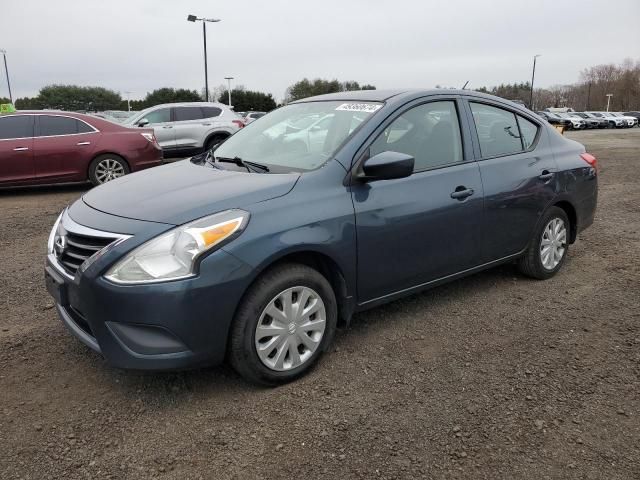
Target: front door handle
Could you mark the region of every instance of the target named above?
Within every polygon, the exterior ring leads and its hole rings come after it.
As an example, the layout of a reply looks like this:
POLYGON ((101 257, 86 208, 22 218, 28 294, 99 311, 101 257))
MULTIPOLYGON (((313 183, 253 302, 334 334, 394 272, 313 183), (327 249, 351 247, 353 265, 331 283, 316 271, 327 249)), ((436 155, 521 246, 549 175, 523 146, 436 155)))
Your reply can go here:
POLYGON ((167 126, 163 126, 162 128, 166 129, 170 129, 174 127, 169 125, 167 126))
POLYGON ((543 170, 542 174, 538 177, 540 180, 547 181, 553 178, 554 174, 554 173, 547 170, 543 170))
POLYGON ((470 188, 466 188, 465 186, 458 186, 450 195, 452 199, 463 200, 470 196, 474 194, 474 190, 470 188))
POLYGON ((89 145, 92 143, 87 141, 88 142, 81 142, 77 143, 77 146, 84 146, 89 145))
POLYGON ((213 124, 209 123, 202 123, 203 126, 210 126, 213 124))
POLYGON ((27 147, 17 147, 12 150, 17 151, 26 151, 30 149, 27 147))

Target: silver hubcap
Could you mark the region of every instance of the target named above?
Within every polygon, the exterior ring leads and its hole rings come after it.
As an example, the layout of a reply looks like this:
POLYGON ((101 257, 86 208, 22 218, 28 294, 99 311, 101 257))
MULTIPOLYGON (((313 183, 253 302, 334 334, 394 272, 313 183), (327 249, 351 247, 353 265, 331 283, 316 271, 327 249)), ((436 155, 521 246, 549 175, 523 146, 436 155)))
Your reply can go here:
POLYGON ((105 159, 98 163, 96 170, 96 177, 99 183, 104 183, 119 177, 123 176, 125 173, 124 168, 121 163, 117 160, 113 159, 105 159))
POLYGON ((563 220, 559 218, 553 218, 546 226, 543 232, 540 247, 540 255, 541 261, 545 269, 552 270, 559 264, 565 254, 567 237, 567 232, 565 224, 563 220))
POLYGON ((314 354, 322 340, 326 325, 326 309, 321 297, 311 288, 299 286, 285 290, 274 297, 262 312, 255 331, 255 345, 258 356, 264 365, 275 371, 285 371, 293 369, 307 362, 314 354))

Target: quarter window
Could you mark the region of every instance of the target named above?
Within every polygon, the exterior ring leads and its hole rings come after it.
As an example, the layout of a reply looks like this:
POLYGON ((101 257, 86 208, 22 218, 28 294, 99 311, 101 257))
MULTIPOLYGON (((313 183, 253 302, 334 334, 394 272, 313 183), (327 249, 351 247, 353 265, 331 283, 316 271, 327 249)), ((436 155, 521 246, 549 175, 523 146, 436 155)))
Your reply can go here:
POLYGON ((33 117, 26 115, 18 115, 14 116, 9 116, 0 118, 0 139, 16 139, 33 137, 33 117))
POLYGON ((408 154, 415 158, 414 171, 419 171, 450 164, 458 163, 463 161, 461 137, 457 111, 453 101, 438 101, 417 106, 405 112, 393 121, 380 135, 373 143, 370 148, 370 156, 386 151, 393 151, 408 154))
POLYGON ((222 112, 223 111, 219 108, 215 107, 202 107, 203 118, 211 118, 219 116, 222 112))
POLYGON ((511 154, 519 152, 523 150, 515 114, 506 110, 488 105, 471 102, 471 107, 483 157, 490 157, 511 154))
POLYGON ((202 119, 203 117, 203 113, 200 107, 178 107, 174 109, 175 111, 175 121, 184 121, 202 119))
POLYGON ((170 114, 170 108, 163 108, 147 113, 144 118, 148 120, 149 124, 155 124, 169 122, 171 121, 170 114))
POLYGON ((38 132, 37 136, 51 136, 70 135, 94 131, 88 125, 74 118, 59 116, 49 116, 43 115, 38 117, 38 132))

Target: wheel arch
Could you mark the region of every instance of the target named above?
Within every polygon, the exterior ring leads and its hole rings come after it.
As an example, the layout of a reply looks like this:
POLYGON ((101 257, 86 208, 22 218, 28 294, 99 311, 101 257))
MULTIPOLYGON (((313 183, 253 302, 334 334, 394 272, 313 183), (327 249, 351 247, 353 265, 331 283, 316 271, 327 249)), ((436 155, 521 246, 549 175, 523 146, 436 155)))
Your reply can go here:
POLYGON ((203 148, 205 148, 209 141, 217 137, 223 139, 223 140, 233 135, 229 132, 225 130, 215 130, 217 131, 210 132, 206 137, 203 143, 203 148))
POLYGON ((297 263, 305 265, 316 270, 328 280, 335 294, 338 308, 338 325, 348 325, 355 308, 355 298, 349 294, 349 285, 342 269, 337 261, 331 255, 308 247, 287 251, 266 260, 255 269, 255 274, 245 292, 249 290, 256 280, 260 277, 267 271, 279 265, 287 263, 297 263))

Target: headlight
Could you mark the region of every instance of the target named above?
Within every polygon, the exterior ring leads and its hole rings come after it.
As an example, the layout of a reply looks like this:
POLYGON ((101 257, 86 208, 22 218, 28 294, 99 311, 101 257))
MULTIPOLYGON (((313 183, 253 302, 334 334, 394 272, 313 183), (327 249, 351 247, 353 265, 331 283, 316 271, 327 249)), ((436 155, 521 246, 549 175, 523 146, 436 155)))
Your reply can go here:
POLYGON ((209 216, 176 228, 149 241, 131 252, 118 262, 105 274, 106 278, 116 283, 128 284, 156 282, 184 278, 194 275, 197 259, 207 252, 237 237, 245 228, 249 219, 249 213, 242 210, 235 209, 209 216))
POLYGON ((55 239, 58 229, 60 223, 63 215, 66 210, 66 207, 60 214, 54 224, 51 231, 48 239, 47 250, 47 254, 54 254, 54 245, 55 239))

